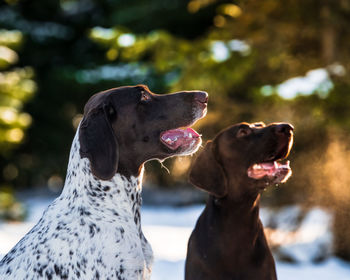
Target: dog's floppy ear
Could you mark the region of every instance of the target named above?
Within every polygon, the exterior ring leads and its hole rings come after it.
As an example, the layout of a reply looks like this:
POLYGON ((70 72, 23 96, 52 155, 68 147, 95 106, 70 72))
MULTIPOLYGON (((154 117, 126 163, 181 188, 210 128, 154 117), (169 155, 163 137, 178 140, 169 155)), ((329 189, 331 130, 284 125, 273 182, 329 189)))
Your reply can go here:
POLYGON ((100 179, 105 180, 111 179, 117 171, 118 165, 119 152, 117 140, 111 124, 109 116, 113 113, 116 114, 112 105, 101 104, 101 105, 88 111, 81 122, 79 134, 80 146, 80 153, 81 157, 86 157, 89 159, 92 173, 100 179))
POLYGON ((226 195, 227 191, 227 186, 226 177, 222 167, 215 157, 215 151, 213 147, 214 145, 212 141, 208 141, 202 152, 199 155, 192 166, 189 176, 189 179, 191 183, 217 197, 222 197, 226 195))

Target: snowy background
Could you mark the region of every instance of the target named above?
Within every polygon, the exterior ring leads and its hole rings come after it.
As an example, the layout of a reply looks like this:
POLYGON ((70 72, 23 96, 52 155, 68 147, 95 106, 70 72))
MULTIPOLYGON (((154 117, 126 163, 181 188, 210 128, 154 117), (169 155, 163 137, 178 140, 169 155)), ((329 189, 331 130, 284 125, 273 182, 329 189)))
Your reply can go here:
MULTIPOLYGON (((267 234, 274 249, 277 262, 277 271, 279 280, 325 279, 350 280, 350 265, 331 255, 331 249, 332 235, 330 229, 332 214, 318 208, 309 209, 300 220, 302 210, 296 206, 282 208, 277 212, 265 208, 260 212, 263 222, 267 228, 267 234), (294 263, 283 262, 279 259, 291 259, 294 263)), ((187 242, 194 225, 204 206, 199 205, 185 207, 158 207, 144 206, 142 210, 142 220, 144 233, 151 244, 155 255, 152 280, 183 280, 187 242)), ((20 239, 38 220, 47 206, 53 198, 32 198, 25 201, 29 209, 29 215, 25 222, 0 223, 0 258, 13 247, 20 239)))

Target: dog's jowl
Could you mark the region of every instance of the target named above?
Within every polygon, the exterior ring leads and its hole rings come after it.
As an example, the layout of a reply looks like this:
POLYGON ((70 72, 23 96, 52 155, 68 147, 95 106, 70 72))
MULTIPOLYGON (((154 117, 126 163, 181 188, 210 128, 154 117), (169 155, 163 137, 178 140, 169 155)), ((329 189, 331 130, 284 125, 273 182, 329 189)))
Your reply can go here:
POLYGON ((291 175, 289 161, 282 162, 288 155, 291 149, 293 141, 293 127, 286 123, 274 123, 267 126, 262 123, 240 123, 226 129, 219 133, 214 140, 208 142, 193 164, 190 174, 190 181, 196 186, 210 193, 206 207, 198 220, 195 228, 189 240, 186 264, 186 280, 207 280, 211 279, 224 280, 271 280, 276 279, 275 264, 264 234, 263 227, 259 218, 259 208, 260 192, 268 186, 285 182, 291 175))
POLYGON ((85 279, 116 279, 120 280, 149 279, 152 261, 152 250, 142 232, 140 223, 141 187, 144 162, 153 159, 163 159, 171 156, 192 154, 201 143, 200 135, 188 127, 206 114, 207 93, 199 91, 178 92, 173 94, 159 95, 151 93, 146 86, 132 86, 112 89, 92 96, 85 106, 83 117, 72 144, 65 184, 62 194, 47 208, 40 220, 0 262, 0 279, 85 279))

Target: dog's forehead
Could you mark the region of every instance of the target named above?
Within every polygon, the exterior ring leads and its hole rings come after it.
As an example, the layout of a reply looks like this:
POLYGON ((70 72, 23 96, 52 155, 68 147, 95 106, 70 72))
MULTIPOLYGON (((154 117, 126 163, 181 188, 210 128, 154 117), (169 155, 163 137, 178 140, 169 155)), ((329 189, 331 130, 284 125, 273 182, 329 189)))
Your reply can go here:
POLYGON ((233 124, 235 125, 231 125, 231 126, 224 129, 219 132, 214 139, 214 141, 221 141, 223 139, 229 139, 235 136, 237 131, 238 131, 240 124, 233 124))
POLYGON ((138 85, 136 86, 125 86, 111 89, 94 94, 88 101, 85 106, 84 111, 86 113, 90 111, 103 105, 104 104, 111 103, 115 106, 121 106, 125 105, 129 103, 135 103, 139 99, 142 92, 145 91, 150 92, 147 86, 143 85, 138 85))
POLYGON ((240 129, 250 129, 254 131, 258 131, 260 130, 269 127, 263 122, 257 122, 251 123, 245 122, 241 122, 236 124, 235 124, 223 130, 218 136, 221 135, 225 136, 224 138, 228 140, 232 140, 236 139, 236 135, 240 129))
POLYGON ((236 132, 240 129, 243 128, 250 128, 254 130, 257 129, 259 129, 267 127, 265 123, 261 121, 259 122, 252 122, 254 123, 243 122, 233 125, 232 127, 236 132))
POLYGON ((135 86, 132 87, 121 87, 110 91, 106 97, 109 101, 113 103, 114 106, 122 106, 126 105, 130 103, 136 103, 140 98, 142 91, 146 91, 143 87, 135 86))
POLYGON ((252 127, 251 126, 251 124, 246 122, 241 122, 236 124, 235 124, 227 128, 222 131, 223 134, 227 134, 229 135, 233 133, 234 135, 239 129, 244 128, 252 127))

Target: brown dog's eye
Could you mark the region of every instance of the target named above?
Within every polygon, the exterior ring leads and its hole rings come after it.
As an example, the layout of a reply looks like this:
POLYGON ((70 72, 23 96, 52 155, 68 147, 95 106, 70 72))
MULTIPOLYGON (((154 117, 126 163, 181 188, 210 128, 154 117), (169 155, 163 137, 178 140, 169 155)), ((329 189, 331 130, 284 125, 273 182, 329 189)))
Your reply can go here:
POLYGON ((243 127, 239 129, 237 133, 237 137, 239 138, 244 137, 250 134, 253 131, 248 127, 243 127))
POLYGON ((108 111, 109 115, 113 115, 115 112, 114 108, 113 107, 109 107, 108 111))
POLYGON ((109 105, 106 107, 105 108, 105 109, 109 118, 111 118, 115 117, 116 113, 116 112, 113 106, 109 105))
POLYGON ((254 123, 249 126, 255 128, 260 128, 265 127, 265 124, 262 122, 256 122, 258 123, 254 123))
POLYGON ((141 91, 141 101, 147 101, 151 100, 151 96, 149 95, 150 94, 144 91, 141 91))

